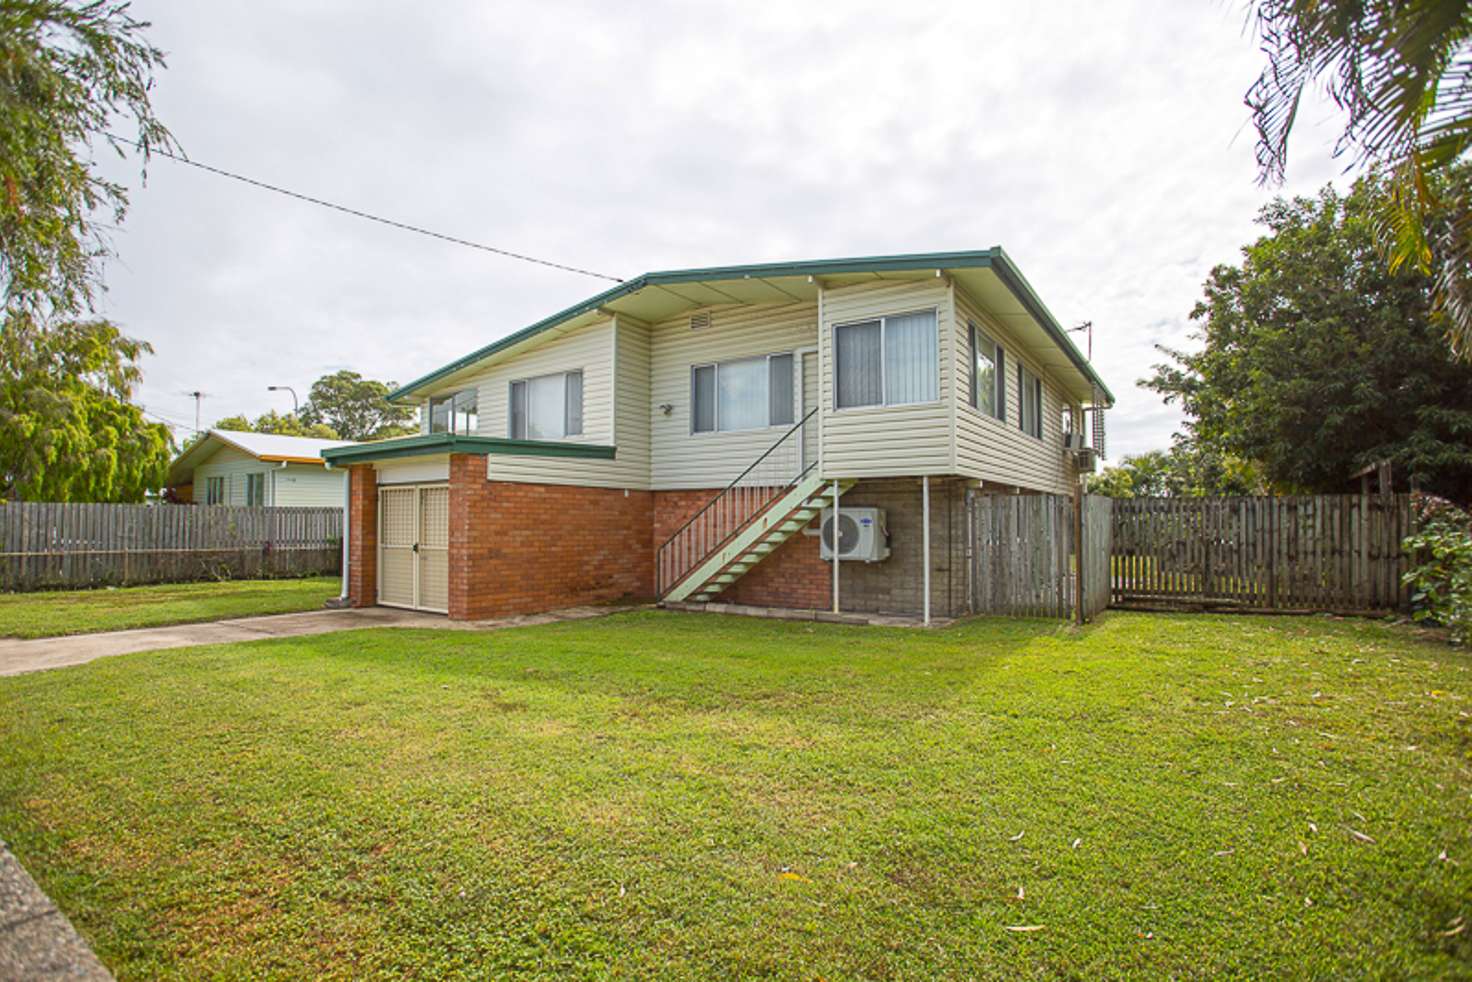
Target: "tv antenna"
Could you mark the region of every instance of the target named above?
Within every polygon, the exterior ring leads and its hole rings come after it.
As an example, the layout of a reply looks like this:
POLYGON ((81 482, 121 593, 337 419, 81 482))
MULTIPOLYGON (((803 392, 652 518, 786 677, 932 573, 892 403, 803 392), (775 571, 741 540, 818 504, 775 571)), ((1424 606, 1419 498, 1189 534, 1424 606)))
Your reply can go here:
POLYGON ((196 390, 183 392, 183 395, 193 398, 195 402, 195 433, 200 432, 201 414, 201 403, 203 399, 208 397, 212 394, 203 391, 196 390))

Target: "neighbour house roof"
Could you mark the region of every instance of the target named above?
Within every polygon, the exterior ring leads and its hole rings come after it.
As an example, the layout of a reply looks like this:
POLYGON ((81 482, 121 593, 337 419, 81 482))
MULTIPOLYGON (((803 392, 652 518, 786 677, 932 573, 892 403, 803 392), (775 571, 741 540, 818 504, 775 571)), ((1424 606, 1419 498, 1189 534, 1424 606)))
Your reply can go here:
POLYGON ((204 431, 203 436, 177 457, 170 466, 167 483, 171 487, 191 482, 195 468, 222 447, 228 446, 269 463, 325 464, 323 453, 328 449, 355 445, 349 441, 214 429, 204 431))
POLYGON ((727 304, 805 302, 817 299, 819 286, 845 286, 872 280, 917 279, 943 274, 958 282, 1024 341, 1029 354, 1064 378, 1074 396, 1092 402, 1096 390, 1106 405, 1113 405, 1114 396, 1001 247, 984 250, 758 264, 653 272, 631 279, 472 352, 395 390, 388 399, 400 400, 449 387, 488 362, 543 335, 566 332, 611 315, 623 314, 647 322, 657 322, 697 308, 727 304))
POLYGON ((536 456, 544 457, 572 457, 590 459, 614 459, 617 451, 612 446, 565 442, 521 440, 475 436, 440 432, 351 445, 325 450, 324 455, 334 466, 411 456, 426 456, 444 454, 536 456))

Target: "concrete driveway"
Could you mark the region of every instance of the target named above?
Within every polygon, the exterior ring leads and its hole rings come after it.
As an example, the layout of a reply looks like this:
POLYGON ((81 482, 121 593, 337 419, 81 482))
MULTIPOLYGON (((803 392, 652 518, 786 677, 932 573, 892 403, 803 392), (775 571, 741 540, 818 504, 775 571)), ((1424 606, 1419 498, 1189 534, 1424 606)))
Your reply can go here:
POLYGON ((629 606, 575 607, 543 614, 482 621, 451 621, 445 616, 385 607, 315 611, 30 640, 0 639, 0 677, 85 663, 101 657, 184 647, 318 634, 365 628, 420 628, 470 630, 489 630, 592 618, 637 608, 629 606))

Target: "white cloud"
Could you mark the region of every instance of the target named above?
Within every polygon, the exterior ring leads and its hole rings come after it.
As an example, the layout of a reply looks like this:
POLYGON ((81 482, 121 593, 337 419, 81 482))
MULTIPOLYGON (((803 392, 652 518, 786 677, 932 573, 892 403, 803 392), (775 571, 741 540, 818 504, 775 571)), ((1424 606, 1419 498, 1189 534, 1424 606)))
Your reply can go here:
MULTIPOLYGON (((1235 261, 1267 192, 1257 187, 1243 93, 1261 64, 1238 10, 1206 3, 846 5, 776 3, 614 5, 550 1, 515 9, 469 2, 395 7, 352 3, 220 5, 138 0, 169 60, 155 104, 191 156, 262 179, 459 236, 627 277, 654 268, 1004 245, 1063 323, 1095 322, 1095 362, 1120 399, 1111 423, 1114 454, 1165 445, 1178 417, 1134 383, 1156 358, 1154 343, 1183 344, 1202 281, 1213 264, 1235 261)), ((106 312, 155 345, 141 399, 174 419, 193 418, 185 389, 211 391, 204 418, 286 407, 265 385, 307 386, 320 374, 346 365, 373 377, 405 381, 607 285, 420 238, 158 161, 118 238, 106 312)), ((1307 192, 1339 173, 1325 151, 1334 119, 1316 106, 1296 155, 1289 191, 1307 192)))

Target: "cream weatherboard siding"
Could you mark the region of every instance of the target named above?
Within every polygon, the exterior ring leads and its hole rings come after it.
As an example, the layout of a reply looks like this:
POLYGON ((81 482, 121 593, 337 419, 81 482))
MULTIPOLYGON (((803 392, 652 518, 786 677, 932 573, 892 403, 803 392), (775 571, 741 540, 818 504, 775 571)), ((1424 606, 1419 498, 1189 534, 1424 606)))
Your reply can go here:
POLYGON ((823 291, 821 299, 823 328, 821 334, 822 470, 825 477, 854 478, 952 473, 951 402, 954 385, 954 318, 949 287, 943 279, 882 281, 823 291), (939 334, 939 398, 933 403, 834 410, 833 337, 835 326, 929 309, 936 310, 939 334))
MULTIPOLYGON (((525 352, 514 354, 478 375, 473 383, 478 389, 478 435, 502 439, 510 436, 509 411, 511 382, 556 373, 580 370, 583 374, 583 433, 565 438, 566 442, 614 445, 613 428, 615 325, 611 318, 562 334, 525 352)), ((488 476, 492 480, 615 487, 631 486, 605 465, 613 462, 568 458, 494 455, 488 458, 488 476)))
POLYGON ((199 504, 206 503, 209 477, 224 478, 224 504, 242 506, 246 504, 247 475, 254 473, 263 475, 264 504, 268 506, 293 507, 342 507, 345 472, 338 470, 329 471, 323 465, 270 462, 261 460, 233 447, 223 446, 194 469, 192 499, 199 504))
POLYGON ((956 473, 985 482, 1047 492, 1067 494, 1073 490, 1073 469, 1068 466, 1062 446, 1060 388, 1021 347, 1016 340, 958 287, 954 291, 956 314, 953 324, 952 347, 956 354, 957 382, 956 473), (1005 423, 972 407, 969 396, 972 370, 967 332, 968 320, 998 343, 1005 351, 1007 413, 1005 423), (1019 429, 1019 389, 1017 383, 1017 367, 1019 360, 1040 378, 1043 384, 1042 439, 1035 438, 1019 429))
POLYGON ((616 446, 616 458, 611 461, 587 461, 601 466, 597 471, 605 478, 601 486, 647 489, 651 486, 651 423, 652 403, 650 386, 651 342, 649 325, 620 315, 616 321, 614 352, 614 430, 612 443, 616 446))
MULTIPOLYGON (((210 478, 219 477, 224 479, 224 498, 219 504, 242 506, 246 505, 247 475, 253 473, 265 475, 272 466, 234 447, 223 446, 207 458, 206 462, 195 467, 193 477, 193 501, 202 505, 208 502, 207 493, 210 478)), ((269 477, 265 484, 269 490, 269 477)))
POLYGON ((709 322, 693 329, 690 313, 651 326, 651 405, 652 487, 657 490, 724 487, 736 478, 791 428, 790 424, 733 432, 691 433, 691 371, 693 366, 771 354, 789 353, 817 344, 817 305, 812 303, 710 307, 698 312, 709 317, 709 322), (668 415, 657 409, 664 404, 673 407, 668 415))
POLYGON ((284 467, 278 464, 267 464, 266 492, 268 504, 283 507, 343 507, 346 472, 340 469, 329 470, 321 465, 287 463, 284 467))

